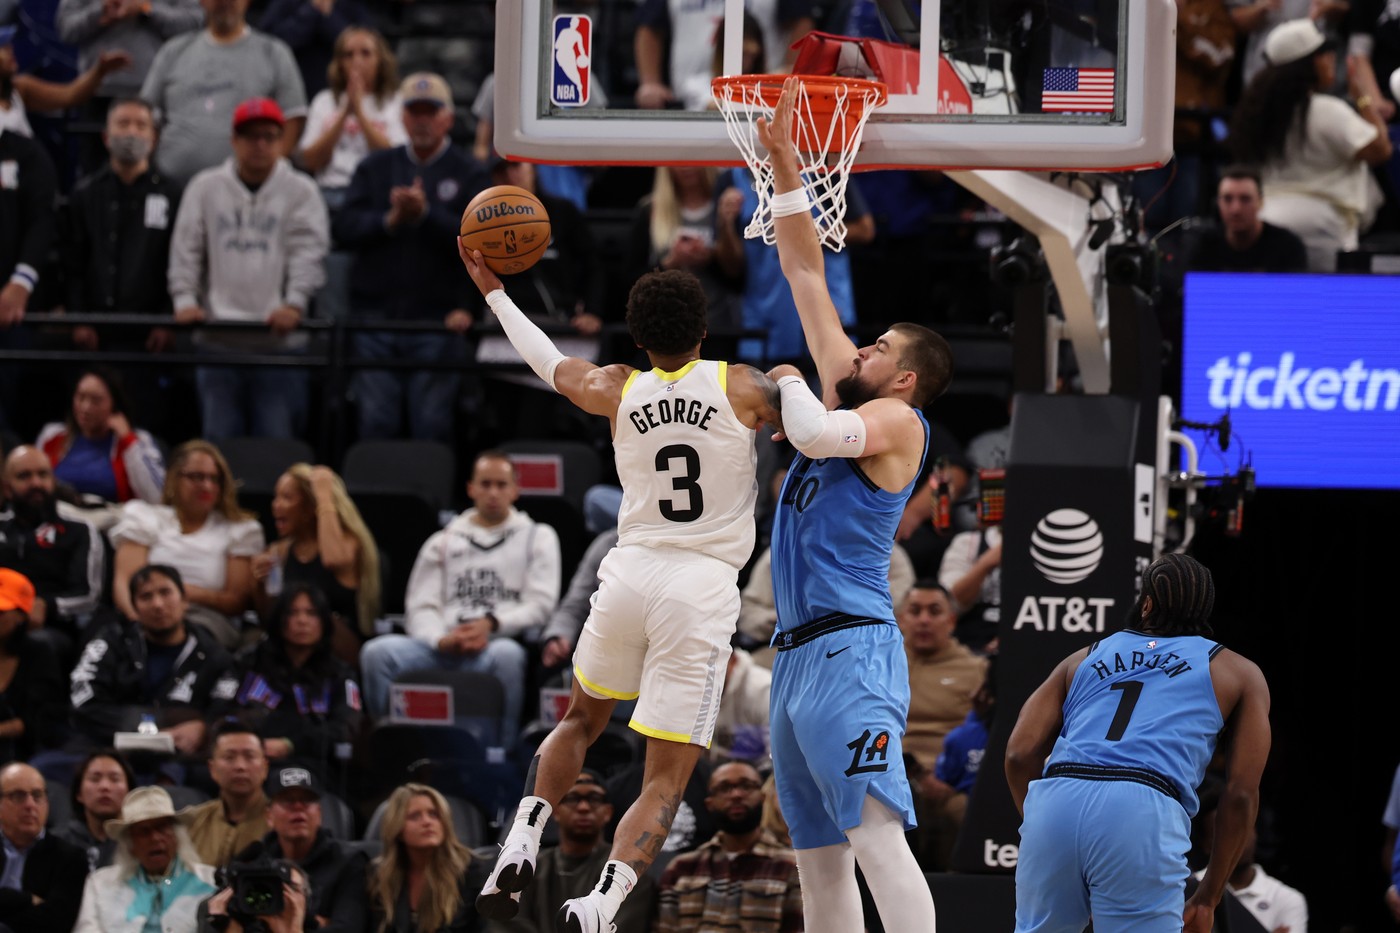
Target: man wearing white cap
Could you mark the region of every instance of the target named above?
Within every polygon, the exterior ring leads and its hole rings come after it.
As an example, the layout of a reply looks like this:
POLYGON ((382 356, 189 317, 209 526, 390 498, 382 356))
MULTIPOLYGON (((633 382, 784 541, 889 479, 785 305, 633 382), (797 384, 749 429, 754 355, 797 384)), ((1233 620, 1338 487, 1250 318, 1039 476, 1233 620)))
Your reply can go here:
POLYGON ((124 801, 120 817, 105 824, 108 835, 118 841, 115 863, 88 876, 74 933, 140 933, 154 926, 164 933, 195 933, 199 903, 215 891, 213 867, 199 863, 187 831, 187 811, 176 812, 168 794, 162 787, 150 786, 132 790, 124 801))

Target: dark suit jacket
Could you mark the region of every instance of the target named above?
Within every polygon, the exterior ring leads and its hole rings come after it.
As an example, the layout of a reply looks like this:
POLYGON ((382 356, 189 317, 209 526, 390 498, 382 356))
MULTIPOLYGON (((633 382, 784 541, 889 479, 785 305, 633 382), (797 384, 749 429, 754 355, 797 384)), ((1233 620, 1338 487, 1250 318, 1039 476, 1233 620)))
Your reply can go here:
MULTIPOLYGON (((87 856, 83 849, 62 839, 50 832, 36 843, 26 858, 21 882, 23 890, 0 889, 0 922, 18 933, 70 933, 77 920, 88 868, 87 856), (34 894, 43 900, 41 904, 34 904, 34 894)), ((6 854, 0 845, 0 872, 4 871, 6 854)))

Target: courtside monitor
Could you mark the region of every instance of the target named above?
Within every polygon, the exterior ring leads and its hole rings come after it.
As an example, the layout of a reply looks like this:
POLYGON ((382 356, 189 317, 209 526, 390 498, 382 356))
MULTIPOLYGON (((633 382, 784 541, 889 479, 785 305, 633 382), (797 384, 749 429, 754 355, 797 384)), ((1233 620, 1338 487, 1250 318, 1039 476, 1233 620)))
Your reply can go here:
POLYGON ((1245 456, 1252 460, 1258 487, 1400 489, 1400 277, 1384 275, 1258 274, 1191 273, 1186 276, 1182 358, 1181 418, 1211 424, 1229 411, 1231 429, 1228 449, 1222 453, 1199 432, 1187 430, 1201 450, 1200 469, 1209 475, 1237 472, 1245 456))
MULTIPOLYGON (((712 101, 711 80, 720 75, 788 72, 873 78, 887 85, 890 99, 870 117, 854 169, 894 167, 1120 170, 1158 166, 1170 159, 1174 89, 1176 6, 1174 0, 1042 0, 1034 4, 944 3, 894 0, 852 6, 857 12, 815 34, 806 22, 781 23, 760 14, 746 41, 743 0, 696 0, 684 4, 601 0, 514 0, 497 4, 494 143, 501 154, 518 159, 569 164, 743 164, 712 101), (668 12, 659 19, 649 18, 655 8, 668 12)), ((774 11, 781 4, 756 4, 774 11)))

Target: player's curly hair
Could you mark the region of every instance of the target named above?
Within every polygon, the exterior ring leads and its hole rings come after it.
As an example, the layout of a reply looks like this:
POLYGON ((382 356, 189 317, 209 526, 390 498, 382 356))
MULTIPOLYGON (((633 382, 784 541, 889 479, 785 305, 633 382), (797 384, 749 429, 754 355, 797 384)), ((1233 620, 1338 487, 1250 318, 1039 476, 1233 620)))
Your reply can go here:
POLYGON ((1187 555, 1168 553, 1155 560, 1143 575, 1142 591, 1129 621, 1129 627, 1165 636, 1184 635, 1210 635, 1212 630, 1209 622, 1215 599, 1215 590, 1211 573, 1206 567, 1187 555), (1144 603, 1149 596, 1152 600, 1152 609, 1145 617, 1141 614, 1144 603))
POLYGON ((666 270, 646 273, 633 285, 627 300, 626 321, 631 338, 642 349, 664 355, 683 353, 697 346, 706 334, 706 315, 708 300, 701 284, 695 274, 682 270, 666 270))

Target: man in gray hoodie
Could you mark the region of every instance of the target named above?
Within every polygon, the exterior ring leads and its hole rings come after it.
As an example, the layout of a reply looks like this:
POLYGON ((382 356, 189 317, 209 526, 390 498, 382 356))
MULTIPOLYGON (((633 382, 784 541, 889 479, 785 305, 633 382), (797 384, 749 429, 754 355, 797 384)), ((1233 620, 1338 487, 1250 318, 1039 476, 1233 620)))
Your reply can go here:
MULTIPOLYGON (((192 179, 181 201, 172 242, 168 282, 177 322, 234 321, 265 323, 267 330, 202 330, 195 335, 196 348, 211 356, 227 352, 294 353, 305 348, 306 335, 296 333, 310 300, 325 278, 323 262, 329 246, 329 215, 313 179, 293 169, 279 148, 286 121, 276 101, 255 97, 238 105, 233 118, 233 156, 218 166, 200 172, 192 179)), ((205 438, 245 436, 300 437, 307 409, 308 374, 300 367, 239 367, 202 366, 196 371, 205 438)))
POLYGON ((519 729, 524 696, 526 651, 517 639, 547 622, 559 598, 561 556, 557 532, 512 507, 520 493, 513 464, 502 451, 486 451, 477 456, 467 490, 474 505, 425 542, 418 555, 407 586, 405 624, 407 635, 385 634, 365 642, 361 662, 367 710, 378 719, 388 713, 390 688, 398 673, 425 668, 488 671, 502 681, 505 697, 503 744, 512 745, 519 729))

